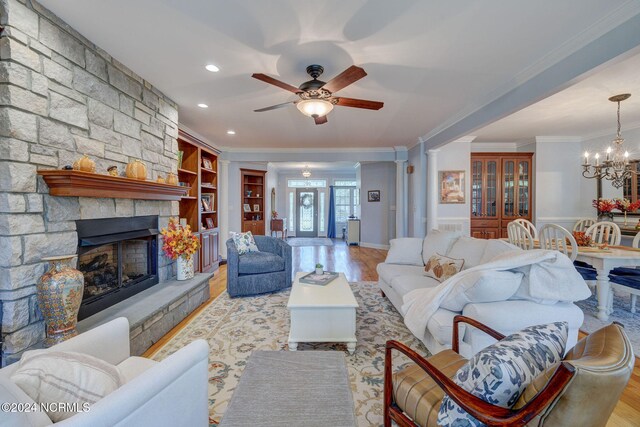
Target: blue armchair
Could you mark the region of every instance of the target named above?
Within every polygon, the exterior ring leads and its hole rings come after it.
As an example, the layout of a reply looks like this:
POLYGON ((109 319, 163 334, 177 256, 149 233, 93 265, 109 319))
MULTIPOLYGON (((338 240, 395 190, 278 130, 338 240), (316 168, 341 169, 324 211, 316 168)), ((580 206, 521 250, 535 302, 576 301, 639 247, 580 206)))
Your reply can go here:
POLYGON ((267 236, 256 236, 253 237, 260 252, 251 252, 239 255, 232 238, 227 241, 227 291, 231 297, 252 295, 271 292, 291 287, 292 283, 292 250, 290 245, 283 240, 267 236))

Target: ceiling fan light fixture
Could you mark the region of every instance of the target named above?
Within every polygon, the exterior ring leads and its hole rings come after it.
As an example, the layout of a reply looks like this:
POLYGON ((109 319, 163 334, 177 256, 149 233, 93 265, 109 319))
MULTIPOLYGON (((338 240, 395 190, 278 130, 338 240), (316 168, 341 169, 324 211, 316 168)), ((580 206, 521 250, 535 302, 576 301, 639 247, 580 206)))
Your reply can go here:
POLYGON ((297 103, 296 106, 301 113, 309 117, 315 118, 324 116, 331 112, 334 106, 331 102, 325 100, 319 99, 306 99, 308 100, 303 100, 297 103))

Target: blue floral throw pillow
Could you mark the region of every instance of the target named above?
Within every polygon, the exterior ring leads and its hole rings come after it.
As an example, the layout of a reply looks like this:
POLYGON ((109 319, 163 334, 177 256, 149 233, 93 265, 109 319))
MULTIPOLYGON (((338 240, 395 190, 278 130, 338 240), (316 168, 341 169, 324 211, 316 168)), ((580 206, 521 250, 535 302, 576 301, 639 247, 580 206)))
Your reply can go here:
POLYGON ((238 233, 232 232, 232 237, 237 250, 239 255, 245 254, 249 252, 258 252, 259 250, 255 242, 255 240, 251 232, 249 231, 244 233, 238 233))
MULTIPOLYGON (((541 373, 553 364, 561 361, 564 355, 568 334, 568 326, 565 321, 529 327, 506 337, 502 340, 484 349, 478 353, 459 369, 454 378, 455 383, 472 394, 491 404, 510 409, 517 401, 524 389, 541 373)), ((484 424, 472 417, 450 398, 446 394, 440 406, 437 425, 463 427, 484 426, 484 424)))

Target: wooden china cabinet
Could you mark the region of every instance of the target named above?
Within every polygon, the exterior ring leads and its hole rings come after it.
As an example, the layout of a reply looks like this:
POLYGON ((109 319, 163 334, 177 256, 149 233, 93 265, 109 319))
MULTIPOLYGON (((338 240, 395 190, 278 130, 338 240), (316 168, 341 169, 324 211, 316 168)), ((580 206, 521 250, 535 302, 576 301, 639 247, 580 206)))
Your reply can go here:
POLYGON ((532 165, 533 153, 471 153, 471 237, 490 239, 507 237, 507 224, 520 217, 531 221, 532 215, 533 194, 532 189, 532 165))
POLYGON ((179 160, 178 175, 179 181, 190 188, 189 193, 181 199, 179 203, 180 217, 185 219, 194 233, 200 240, 200 248, 194 259, 194 267, 196 272, 209 272, 217 270, 219 266, 219 236, 217 186, 218 186, 217 169, 218 152, 207 145, 202 141, 179 129, 178 144, 178 149, 181 153, 181 160, 179 160))
POLYGON ((241 169, 241 199, 243 203, 241 216, 242 232, 251 231, 253 235, 265 235, 265 217, 267 214, 265 211, 266 175, 265 171, 246 169, 241 169))

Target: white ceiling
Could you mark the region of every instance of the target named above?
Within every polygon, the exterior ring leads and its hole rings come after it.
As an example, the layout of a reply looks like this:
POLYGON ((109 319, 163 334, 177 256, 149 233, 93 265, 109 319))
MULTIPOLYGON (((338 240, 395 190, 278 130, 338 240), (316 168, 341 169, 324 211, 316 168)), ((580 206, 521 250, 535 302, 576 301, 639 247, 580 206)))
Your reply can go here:
POLYGON ((640 62, 640 55, 636 55, 610 66, 590 76, 568 88, 505 118, 474 132, 477 137, 473 142, 516 142, 538 136, 575 136, 587 139, 605 134, 615 134, 617 105, 607 100, 611 96, 623 93, 631 93, 632 97, 621 103, 621 119, 623 131, 640 126, 640 62))
POLYGON ((232 0, 40 0, 73 27, 175 100, 180 108, 180 121, 218 146, 246 148, 256 147, 304 148, 413 146, 418 138, 474 104, 479 106, 563 46, 574 45, 592 28, 600 26, 629 0, 496 0, 492 1, 344 0, 232 0), (343 96, 384 101, 384 109, 375 111, 338 107, 328 116, 328 124, 317 126, 293 107, 255 114, 254 109, 295 99, 295 95, 250 78, 252 73, 263 72, 296 86, 307 79, 304 68, 313 62, 325 66, 325 81, 353 64, 363 67, 370 75, 338 93, 343 96), (214 74, 203 69, 208 62, 218 65, 222 71, 214 74), (238 135, 226 136, 226 129, 235 129, 238 135), (202 102, 210 106, 205 110, 195 106, 202 102))

